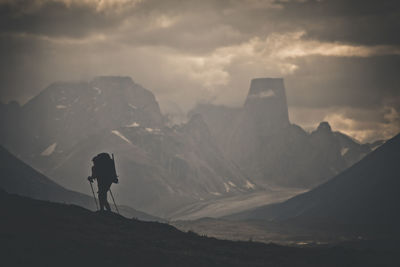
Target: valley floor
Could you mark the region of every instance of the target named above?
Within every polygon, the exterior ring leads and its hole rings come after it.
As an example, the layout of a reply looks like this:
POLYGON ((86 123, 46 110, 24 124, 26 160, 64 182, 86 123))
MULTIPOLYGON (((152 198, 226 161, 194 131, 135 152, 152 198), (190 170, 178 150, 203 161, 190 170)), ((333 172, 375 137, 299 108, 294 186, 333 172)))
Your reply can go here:
POLYGON ((307 191, 303 189, 293 188, 274 187, 273 189, 229 197, 222 198, 217 200, 213 199, 208 201, 202 201, 186 206, 170 215, 168 219, 173 221, 180 220, 195 220, 200 218, 211 217, 215 218, 259 207, 265 205, 284 201, 292 197, 307 191))

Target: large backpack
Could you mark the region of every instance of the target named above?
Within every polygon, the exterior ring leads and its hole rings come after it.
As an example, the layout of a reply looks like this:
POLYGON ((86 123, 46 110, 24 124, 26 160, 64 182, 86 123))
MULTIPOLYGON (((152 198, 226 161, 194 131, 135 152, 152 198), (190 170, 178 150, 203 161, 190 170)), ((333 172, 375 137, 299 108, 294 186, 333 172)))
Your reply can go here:
POLYGON ((98 178, 99 178, 110 183, 118 183, 117 175, 116 173, 115 164, 114 160, 110 157, 108 153, 100 153, 92 159, 92 160, 94 164, 94 168, 97 174, 98 178))

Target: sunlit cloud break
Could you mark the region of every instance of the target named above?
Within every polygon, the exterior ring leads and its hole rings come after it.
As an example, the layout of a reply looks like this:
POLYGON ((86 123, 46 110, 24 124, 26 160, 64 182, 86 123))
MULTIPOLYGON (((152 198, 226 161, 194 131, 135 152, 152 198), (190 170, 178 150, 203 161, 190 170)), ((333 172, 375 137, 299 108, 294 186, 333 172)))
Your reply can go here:
POLYGON ((281 59, 301 57, 316 55, 325 56, 350 57, 366 57, 388 55, 400 55, 400 46, 383 45, 369 46, 344 44, 337 42, 323 42, 315 40, 310 40, 304 39, 306 33, 304 30, 299 32, 295 32, 282 34, 276 33, 270 35, 264 40, 256 39, 255 44, 257 46, 264 46, 264 54, 272 54, 281 59))

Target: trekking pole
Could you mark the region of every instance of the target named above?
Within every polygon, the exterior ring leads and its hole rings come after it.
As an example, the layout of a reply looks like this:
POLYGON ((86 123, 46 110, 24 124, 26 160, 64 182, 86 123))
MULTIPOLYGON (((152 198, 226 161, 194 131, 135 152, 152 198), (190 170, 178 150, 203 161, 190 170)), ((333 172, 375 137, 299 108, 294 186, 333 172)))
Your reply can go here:
POLYGON ((118 208, 115 202, 115 200, 112 193, 111 189, 109 189, 109 191, 115 206, 115 208, 118 214, 120 215, 118 208))
POLYGON ((91 189, 93 194, 96 207, 96 210, 98 210, 98 205, 95 195, 92 184, 93 183, 89 181, 91 189))

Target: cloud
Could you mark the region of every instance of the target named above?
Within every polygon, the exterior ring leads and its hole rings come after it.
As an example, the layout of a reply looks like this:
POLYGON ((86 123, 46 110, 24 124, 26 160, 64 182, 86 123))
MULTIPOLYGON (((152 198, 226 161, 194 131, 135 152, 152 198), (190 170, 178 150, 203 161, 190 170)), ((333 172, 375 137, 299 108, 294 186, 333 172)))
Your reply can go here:
POLYGON ((376 140, 387 140, 400 132, 400 115, 398 111, 392 107, 388 107, 384 106, 373 109, 360 108, 344 107, 316 108, 293 107, 289 109, 290 120, 294 123, 301 125, 309 132, 315 130, 321 121, 328 121, 334 131, 339 131, 352 137, 361 142, 372 142, 376 140))
POLYGON ((383 120, 376 121, 370 120, 358 120, 355 118, 350 117, 343 113, 331 113, 326 116, 323 120, 329 121, 333 129, 340 131, 354 138, 363 142, 371 142, 375 140, 384 139, 384 140, 388 139, 392 137, 400 132, 400 114, 394 108, 388 107, 384 107, 381 111, 383 116, 383 120))
POLYGON ((396 73, 400 66, 400 56, 376 56, 364 58, 365 57, 340 57, 308 56, 310 57, 297 58, 292 63, 299 67, 296 72, 291 75, 286 76, 286 84, 288 88, 287 92, 289 105, 295 106, 314 107, 345 106, 351 106, 369 108, 386 105, 389 101, 391 105, 398 109, 400 107, 399 102, 399 90, 400 78, 396 73))
POLYGON ((268 43, 272 43, 275 49, 273 52, 279 57, 283 59, 318 55, 325 56, 348 57, 367 57, 385 55, 400 55, 400 46, 378 45, 370 46, 345 44, 337 42, 323 42, 315 40, 303 39, 306 33, 304 31, 298 32, 283 34, 271 34, 268 38, 268 43))
POLYGON ((386 125, 397 125, 396 117, 400 109, 399 74, 400 61, 399 22, 398 17, 400 5, 393 1, 363 1, 325 0, 321 1, 229 0, 184 1, 176 0, 116 0, 112 1, 82 0, 0 0, 0 51, 2 60, 0 64, 0 99, 4 102, 14 99, 24 102, 55 80, 87 80, 96 75, 128 75, 154 92, 164 111, 177 110, 187 111, 199 101, 234 106, 242 105, 246 97, 251 79, 257 77, 284 77, 287 90, 288 103, 293 121, 309 128, 326 118, 335 121, 334 126, 367 140, 375 136, 387 136, 395 131, 386 125), (360 127, 370 132, 362 136, 360 127), (339 123, 341 119, 345 122, 352 120, 346 126, 339 123))
POLYGON ((400 26, 400 22, 398 18, 400 15, 400 6, 398 0, 384 0, 380 1, 370 0, 354 0, 350 1, 344 0, 325 0, 317 1, 312 0, 308 1, 279 1, 283 8, 285 17, 292 23, 306 30, 307 36, 311 39, 316 39, 329 42, 339 42, 366 45, 400 45, 400 37, 397 33, 400 26))
POLYGON ((18 1, 0 1, 0 32, 10 34, 14 33, 27 34, 34 34, 42 36, 84 38, 89 35, 101 32, 106 32, 111 30, 122 22, 127 14, 135 7, 134 2, 130 1, 75 1, 71 0, 61 1, 20 0, 18 1))

